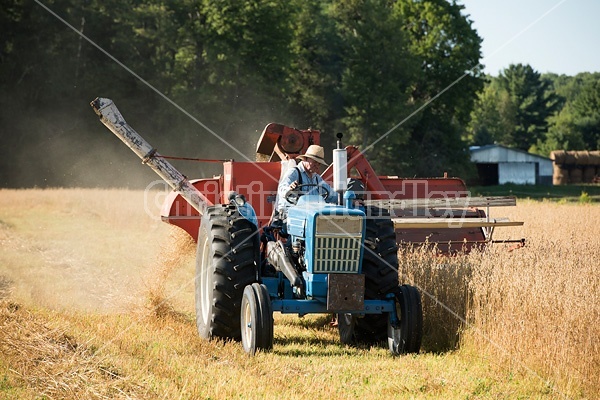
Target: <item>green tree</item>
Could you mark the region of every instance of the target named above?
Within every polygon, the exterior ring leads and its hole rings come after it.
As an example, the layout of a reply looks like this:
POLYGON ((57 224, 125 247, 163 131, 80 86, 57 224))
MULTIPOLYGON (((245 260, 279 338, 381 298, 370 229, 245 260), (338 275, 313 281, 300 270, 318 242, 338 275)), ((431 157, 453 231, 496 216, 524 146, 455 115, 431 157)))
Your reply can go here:
POLYGON ((293 55, 290 65, 289 81, 290 85, 287 99, 294 109, 294 120, 299 126, 319 128, 326 134, 321 139, 331 145, 333 140, 331 133, 343 129, 340 120, 344 114, 340 81, 344 67, 344 61, 342 55, 342 41, 337 32, 336 24, 329 14, 330 3, 319 0, 298 0, 294 2, 293 35, 291 42, 291 51, 293 55))
POLYGON ((467 140, 470 144, 479 146, 496 143, 503 143, 510 140, 513 134, 515 124, 514 119, 515 113, 514 108, 507 91, 499 89, 498 80, 490 77, 488 82, 479 96, 471 115, 471 119, 467 128, 467 140))
POLYGON ((328 129, 341 129, 349 134, 352 143, 361 145, 381 173, 428 174, 440 174, 457 166, 456 173, 469 163, 465 144, 460 137, 461 128, 466 122, 478 89, 483 84, 476 70, 464 74, 479 63, 481 40, 461 12, 462 6, 444 1, 429 2, 425 5, 406 1, 392 2, 356 1, 300 2, 301 21, 295 30, 295 58, 298 62, 292 79, 296 101, 308 110, 316 104, 315 119, 328 129), (407 119, 416 109, 435 98, 424 110, 407 119), (443 91, 443 96, 435 97, 443 91))
POLYGON ((570 105, 566 105, 559 113, 549 118, 549 129, 543 139, 538 139, 536 144, 529 151, 548 157, 553 150, 579 150, 584 148, 584 144, 582 136, 578 129, 576 122, 576 118, 572 111, 570 105))
POLYGON ((414 77, 414 62, 408 50, 406 35, 401 29, 402 19, 396 14, 390 12, 389 6, 382 2, 371 0, 354 0, 352 1, 334 1, 331 10, 331 16, 335 21, 342 44, 341 55, 344 61, 344 68, 341 78, 341 88, 345 113, 342 122, 352 141, 360 145, 362 150, 367 150, 376 167, 382 172, 397 164, 395 154, 399 147, 405 145, 408 140, 408 132, 402 128, 379 140, 397 121, 407 107, 411 82, 414 77))
POLYGON ((598 110, 600 106, 598 99, 598 87, 600 80, 600 73, 581 73, 573 77, 562 75, 549 74, 544 76, 552 82, 553 88, 556 94, 564 99, 564 104, 558 113, 548 119, 549 125, 548 131, 544 138, 538 140, 536 146, 531 150, 547 157, 551 151, 560 149, 567 150, 581 150, 585 149, 592 150, 600 148, 599 123, 598 110))
POLYGON ((219 124, 219 132, 226 134, 231 130, 245 129, 250 124, 264 123, 265 115, 279 116, 286 111, 284 99, 287 85, 287 76, 291 61, 290 44, 293 33, 289 22, 292 14, 290 3, 281 1, 265 0, 240 1, 235 0, 222 0, 218 1, 204 1, 203 7, 209 32, 202 56, 210 66, 210 75, 207 82, 218 102, 214 105, 222 112, 216 114, 228 117, 219 124))
POLYGON ((415 80, 411 82, 411 100, 405 116, 415 108, 426 105, 420 113, 412 118, 410 143, 399 155, 406 161, 405 171, 422 175, 439 175, 446 171, 458 175, 464 174, 470 165, 467 145, 461 138, 478 92, 483 86, 483 80, 479 71, 479 63, 481 56, 481 39, 473 28, 469 19, 462 14, 463 6, 453 1, 440 0, 422 1, 400 0, 394 4, 394 10, 404 21, 403 29, 409 36, 410 50, 420 67, 415 80))
POLYGON ((548 118, 557 111, 561 103, 560 98, 553 92, 549 90, 551 82, 545 79, 541 79, 541 75, 528 65, 518 64, 513 64, 500 73, 498 80, 500 89, 507 92, 514 109, 514 127, 508 134, 503 136, 501 143, 506 145, 515 147, 526 151, 540 139, 544 137, 548 128, 548 118))
POLYGON ((585 148, 592 150, 600 148, 600 80, 595 80, 584 87, 579 96, 573 102, 574 113, 576 120, 576 124, 578 129, 581 133, 585 148))

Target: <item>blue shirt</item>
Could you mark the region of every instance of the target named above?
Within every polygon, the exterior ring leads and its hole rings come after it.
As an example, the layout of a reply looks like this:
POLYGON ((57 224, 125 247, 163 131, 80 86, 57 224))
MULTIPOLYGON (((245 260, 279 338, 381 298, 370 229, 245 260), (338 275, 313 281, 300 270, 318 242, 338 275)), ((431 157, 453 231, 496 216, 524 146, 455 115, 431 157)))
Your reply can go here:
POLYGON ((338 196, 336 192, 323 180, 319 174, 313 173, 312 178, 309 177, 301 161, 297 166, 297 168, 291 167, 287 170, 285 175, 278 184, 278 201, 277 210, 287 210, 291 204, 285 200, 285 195, 290 189, 290 185, 295 181, 300 181, 298 174, 299 171, 302 177, 301 184, 315 184, 319 186, 301 188, 300 193, 314 195, 324 195, 326 189, 330 193, 326 200, 328 203, 333 203, 337 202, 338 196))

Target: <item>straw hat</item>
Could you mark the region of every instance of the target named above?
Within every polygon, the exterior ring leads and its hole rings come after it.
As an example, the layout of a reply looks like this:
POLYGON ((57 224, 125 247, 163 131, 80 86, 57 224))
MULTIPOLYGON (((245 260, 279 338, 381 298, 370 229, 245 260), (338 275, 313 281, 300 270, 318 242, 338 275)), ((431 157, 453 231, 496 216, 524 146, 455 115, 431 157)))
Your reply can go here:
POLYGON ((304 155, 300 155, 296 158, 298 158, 304 161, 308 158, 314 160, 323 165, 328 166, 324 159, 324 148, 318 145, 310 145, 304 155))

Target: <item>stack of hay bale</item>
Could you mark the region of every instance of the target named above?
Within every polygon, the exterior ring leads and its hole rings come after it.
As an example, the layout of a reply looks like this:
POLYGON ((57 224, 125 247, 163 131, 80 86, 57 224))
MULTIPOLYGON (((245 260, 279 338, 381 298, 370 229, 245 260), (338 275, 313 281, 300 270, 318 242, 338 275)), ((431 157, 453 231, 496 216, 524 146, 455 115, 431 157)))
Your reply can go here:
POLYGON ((553 160, 553 184, 558 185, 588 183, 595 183, 600 175, 600 151, 571 151, 557 150, 551 152, 550 158, 553 160))

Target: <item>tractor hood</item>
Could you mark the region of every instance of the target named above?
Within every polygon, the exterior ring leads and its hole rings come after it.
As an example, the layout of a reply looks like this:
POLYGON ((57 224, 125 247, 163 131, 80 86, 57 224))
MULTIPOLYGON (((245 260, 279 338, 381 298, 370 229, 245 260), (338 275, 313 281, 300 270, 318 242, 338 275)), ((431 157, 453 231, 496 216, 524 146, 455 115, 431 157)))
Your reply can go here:
MULTIPOLYGON (((305 238, 314 234, 317 216, 322 215, 332 215, 354 217, 365 217, 364 212, 358 209, 352 209, 330 203, 325 202, 321 196, 317 195, 305 195, 299 198, 297 205, 290 207, 288 211, 287 224, 287 232, 293 236, 305 238)), ((344 227, 340 227, 340 235, 345 233, 344 227)), ((358 232, 347 232, 353 236, 358 232)))
MULTIPOLYGON (((347 273, 361 273, 361 268, 365 230, 365 213, 359 209, 354 209, 327 203, 319 196, 304 195, 297 204, 288 210, 287 229, 293 243, 299 240, 304 241, 306 250, 305 257, 307 270, 310 274, 347 273)), ((309 284, 307 288, 307 294, 313 294, 322 292, 318 288, 314 288, 309 284)))

